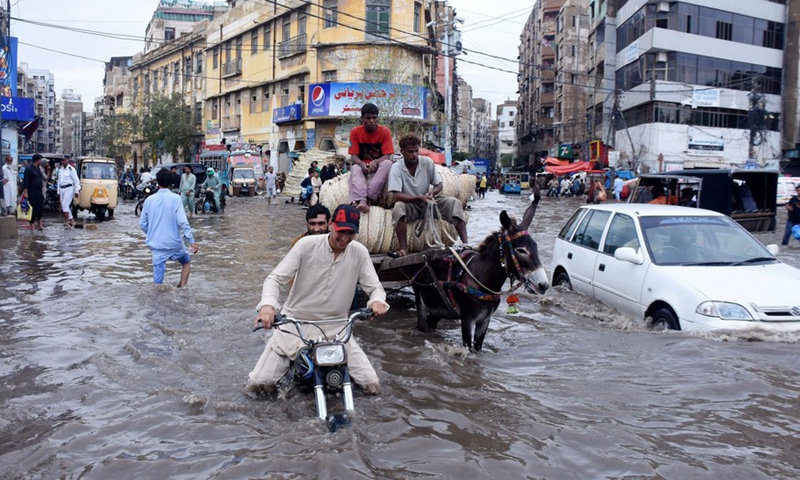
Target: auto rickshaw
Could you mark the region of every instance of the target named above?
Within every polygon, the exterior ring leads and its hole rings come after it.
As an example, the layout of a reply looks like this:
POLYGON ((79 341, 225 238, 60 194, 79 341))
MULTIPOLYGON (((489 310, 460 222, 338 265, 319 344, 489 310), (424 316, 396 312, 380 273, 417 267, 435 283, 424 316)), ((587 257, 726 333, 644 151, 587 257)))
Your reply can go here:
POLYGON ((78 160, 78 172, 81 184, 81 190, 79 195, 73 203, 72 209, 73 217, 76 217, 79 210, 87 210, 95 215, 98 221, 103 221, 107 215, 112 218, 117 205, 118 195, 118 185, 117 166, 115 160, 103 157, 85 157, 78 160))
POLYGON ((230 167, 229 177, 231 184, 231 193, 234 197, 245 196, 254 196, 256 193, 256 181, 253 167, 246 165, 237 165, 230 167))

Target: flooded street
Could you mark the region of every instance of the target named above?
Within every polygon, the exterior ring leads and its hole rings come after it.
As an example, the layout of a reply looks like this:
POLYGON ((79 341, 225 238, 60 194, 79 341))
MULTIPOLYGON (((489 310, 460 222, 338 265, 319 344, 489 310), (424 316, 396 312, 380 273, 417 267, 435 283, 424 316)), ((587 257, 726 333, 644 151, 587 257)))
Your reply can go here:
MULTIPOLYGON (((253 400, 242 394, 247 376, 262 351, 267 334, 250 332, 263 280, 287 251, 290 240, 305 229, 304 211, 295 205, 273 204, 261 197, 229 200, 225 216, 204 215, 190 220, 201 251, 193 257, 189 287, 154 289, 149 254, 130 202, 119 207, 113 219, 94 230, 64 229, 55 214, 45 214, 45 232, 20 231, 19 240, 0 242, 0 410, 0 478, 187 478, 531 478, 554 479, 637 478, 689 479, 693 478, 800 479, 798 334, 653 332, 593 300, 556 288, 539 297, 521 293, 521 315, 505 315, 505 301, 493 318, 482 353, 472 354, 460 346, 461 332, 456 322, 442 321, 436 333, 418 333, 412 297, 401 292, 391 296, 388 316, 357 325, 356 334, 382 380, 380 396, 356 394, 353 426, 332 434, 314 415, 313 397, 291 388, 282 389, 277 399, 253 400)), ((555 236, 582 199, 542 199, 531 229, 548 270, 555 236)), ((503 208, 520 218, 528 197, 504 197, 490 191, 484 200, 473 201, 468 233, 474 244, 499 226, 498 214, 503 208)), ((792 248, 782 247, 779 259, 800 267, 800 248, 794 239, 792 248)), ((767 243, 779 243, 786 215, 782 211, 776 234, 758 238, 767 243)), ((168 263, 166 283, 178 282, 179 265, 168 263)))

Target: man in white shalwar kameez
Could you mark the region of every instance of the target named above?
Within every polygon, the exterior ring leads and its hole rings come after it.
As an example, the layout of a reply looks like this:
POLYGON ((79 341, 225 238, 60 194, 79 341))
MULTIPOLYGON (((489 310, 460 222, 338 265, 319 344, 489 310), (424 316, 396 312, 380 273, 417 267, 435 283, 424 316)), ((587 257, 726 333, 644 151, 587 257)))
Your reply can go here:
POLYGON ((70 226, 74 225, 74 221, 71 210, 71 206, 74 196, 80 192, 80 181, 75 168, 70 165, 68 159, 64 157, 61 160, 61 167, 58 172, 57 187, 61 205, 62 212, 64 216, 65 224, 70 226))

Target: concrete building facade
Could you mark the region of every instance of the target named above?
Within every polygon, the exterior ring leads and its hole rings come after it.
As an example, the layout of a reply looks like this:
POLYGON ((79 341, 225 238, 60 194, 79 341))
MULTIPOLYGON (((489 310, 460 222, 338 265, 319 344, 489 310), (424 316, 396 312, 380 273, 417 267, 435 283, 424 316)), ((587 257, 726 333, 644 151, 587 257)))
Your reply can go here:
POLYGON ((59 100, 56 102, 55 117, 55 153, 66 154, 76 157, 80 155, 80 145, 76 150, 76 144, 73 143, 73 128, 74 114, 79 114, 83 112, 83 103, 79 94, 75 94, 72 89, 64 89, 59 100))
POLYGON ((497 159, 496 146, 497 137, 492 135, 492 127, 494 123, 492 116, 492 109, 491 102, 482 98, 473 98, 474 109, 473 122, 473 147, 472 152, 476 158, 484 158, 494 161, 497 159))
POLYGON ((497 106, 496 116, 497 128, 497 159, 498 163, 501 167, 512 168, 515 166, 513 161, 518 151, 517 129, 516 124, 519 118, 517 101, 508 100, 497 106))
POLYGON ((588 68, 588 49, 589 19, 587 14, 588 0, 566 0, 557 17, 556 50, 556 70, 554 124, 554 142, 556 146, 571 145, 575 154, 582 153, 586 138, 586 113, 589 78, 586 73, 588 68))
POLYGON ((755 0, 733 3, 722 0, 655 2, 643 0, 619 0, 617 13, 615 88, 622 93, 616 100, 624 120, 620 129, 617 124, 614 145, 621 153, 623 166, 646 171, 661 171, 689 167, 718 167, 743 166, 751 157, 758 166, 781 156, 781 146, 779 133, 787 6, 770 0, 755 0))
POLYGON ((457 112, 456 142, 455 151, 468 153, 473 157, 475 156, 474 115, 474 105, 472 95, 472 88, 462 77, 457 78, 458 85, 457 89, 458 93, 457 112))
POLYGON ((21 81, 25 83, 25 97, 35 99, 35 114, 40 119, 38 128, 29 141, 25 144, 23 153, 34 153, 38 152, 51 153, 56 152, 56 108, 55 75, 48 70, 30 68, 27 63, 21 62, 18 66, 18 76, 26 80, 17 79, 19 85, 21 81))

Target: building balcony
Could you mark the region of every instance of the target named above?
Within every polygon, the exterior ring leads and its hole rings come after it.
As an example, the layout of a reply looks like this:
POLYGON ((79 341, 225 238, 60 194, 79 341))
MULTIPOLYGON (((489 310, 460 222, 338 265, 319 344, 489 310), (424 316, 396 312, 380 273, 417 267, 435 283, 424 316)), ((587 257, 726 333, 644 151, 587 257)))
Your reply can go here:
POLYGON ((278 50, 278 58, 284 58, 305 52, 307 38, 305 33, 280 42, 278 50))
POLYGON ((240 130, 241 120, 241 115, 230 115, 232 116, 223 117, 221 121, 221 129, 226 132, 231 131, 240 130))
POLYGON ((549 104, 553 104, 554 100, 554 94, 553 92, 550 92, 546 93, 542 93, 540 97, 540 104, 544 105, 549 104))
POLYGON ((226 78, 241 74, 242 72, 242 59, 240 58, 228 62, 223 64, 223 68, 222 77, 226 78))
POLYGON ((539 117, 536 122, 539 127, 546 128, 552 128, 554 120, 553 117, 539 117))
POLYGON ((541 71, 540 77, 540 81, 545 82, 550 82, 554 81, 555 77, 555 72, 552 65, 548 66, 543 65, 541 71))

